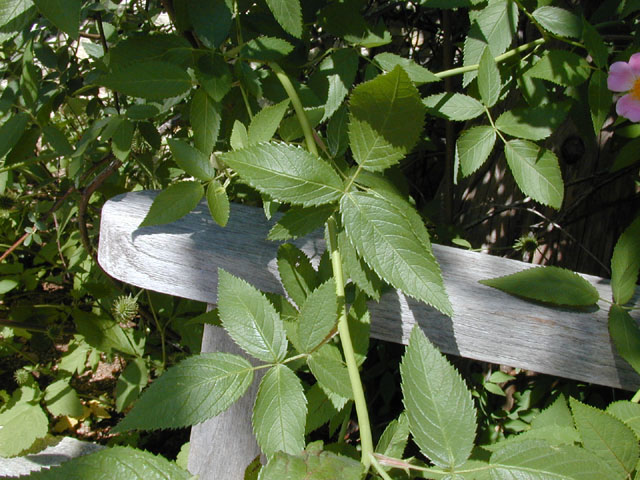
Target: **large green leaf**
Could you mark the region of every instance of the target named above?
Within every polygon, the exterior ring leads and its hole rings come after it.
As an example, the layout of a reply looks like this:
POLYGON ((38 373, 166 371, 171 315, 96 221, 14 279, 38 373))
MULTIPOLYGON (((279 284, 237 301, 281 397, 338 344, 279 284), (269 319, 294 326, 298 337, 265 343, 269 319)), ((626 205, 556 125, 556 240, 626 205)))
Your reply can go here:
POLYGON ((314 205, 319 205, 336 201, 342 194, 342 180, 331 166, 319 158, 300 148, 280 143, 264 143, 224 154, 220 157, 226 164, 238 172, 242 179, 246 181, 259 191, 267 194, 277 201, 307 206, 314 205))
POLYGON ((46 414, 38 403, 34 404, 23 401, 0 413, 0 456, 5 457, 14 456, 31 447, 37 439, 46 436, 49 422, 46 414))
POLYGON ((142 356, 144 349, 144 339, 137 335, 130 329, 125 329, 117 322, 109 317, 99 316, 92 313, 83 311, 79 309, 74 309, 72 315, 78 331, 89 345, 98 350, 107 353, 121 352, 133 356, 142 356))
POLYGON ((174 97, 184 93, 192 86, 191 79, 186 70, 174 64, 163 61, 146 61, 128 65, 120 69, 102 76, 97 80, 98 84, 130 96, 139 97, 151 100, 158 100, 170 97, 174 97))
POLYGON ((471 454, 476 433, 476 415, 471 395, 459 374, 440 352, 429 341, 419 327, 415 326, 411 333, 408 345, 400 365, 402 384, 403 400, 413 438, 420 449, 433 463, 443 468, 455 468, 465 463, 471 454))
POLYGON ((186 181, 173 184, 158 194, 154 200, 149 211, 140 225, 140 227, 169 223, 179 219, 193 210, 201 200, 204 194, 204 188, 199 182, 193 181, 186 181))
POLYGON ((565 119, 567 111, 563 103, 553 103, 549 104, 530 108, 518 108, 504 112, 496 120, 495 125, 500 131, 509 135, 530 140, 541 140, 548 137, 552 132, 556 130, 565 119))
POLYGON ((350 115, 349 136, 352 153, 357 162, 367 170, 383 170, 399 161, 414 147, 422 131, 424 116, 424 108, 421 103, 419 94, 406 73, 400 66, 396 66, 391 72, 364 83, 355 88, 350 98, 350 115))
POLYGON ((596 70, 592 74, 589 84, 588 91, 589 104, 593 126, 596 136, 599 135, 601 129, 609 114, 613 99, 611 91, 607 88, 607 74, 600 70, 596 70))
POLYGON ((441 79, 425 68, 419 65, 412 60, 389 52, 385 52, 379 54, 374 57, 374 61, 379 64, 381 68, 388 72, 392 71, 399 64, 405 71, 413 83, 417 85, 433 82, 441 81, 441 79))
POLYGON ((300 0, 265 0, 268 6, 275 18, 285 31, 295 37, 300 38, 302 34, 302 14, 300 0))
POLYGON ((548 50, 526 73, 528 76, 550 81, 557 84, 565 86, 576 86, 581 84, 589 77, 590 71, 589 65, 585 59, 575 53, 564 50, 548 50))
POLYGON ((640 267, 640 217, 637 217, 623 233, 618 240, 614 249, 611 262, 612 277, 611 282, 614 300, 621 305, 627 303, 634 295, 640 267))
POLYGON ((461 133, 458 138, 456 145, 456 153, 458 157, 461 171, 463 176, 469 176, 481 167, 486 161, 494 147, 496 138, 496 133, 494 128, 490 126, 476 126, 461 133))
POLYGON ((609 332, 618 353, 626 361, 640 374, 640 329, 637 323, 630 315, 628 311, 615 304, 610 307, 608 323, 609 332))
POLYGON ((278 248, 277 257, 277 263, 280 280, 290 298, 300 307, 305 303, 307 298, 318 285, 317 275, 309 259, 306 254, 292 244, 283 244, 278 248))
POLYGON ((380 277, 395 287, 401 289, 404 293, 431 305, 447 315, 452 315, 452 308, 445 291, 440 269, 432 253, 428 233, 417 213, 409 204, 396 199, 385 198, 368 192, 349 192, 342 197, 340 208, 343 221, 348 237, 362 258, 380 277))
POLYGON ((278 61, 289 54, 293 50, 293 46, 285 40, 278 38, 264 36, 260 36, 251 40, 243 45, 240 51, 240 55, 245 58, 251 60, 255 60, 265 62, 269 62, 278 61))
POLYGON ((324 451, 309 450, 295 456, 280 452, 276 453, 266 466, 261 469, 258 480, 345 480, 361 480, 363 467, 361 463, 351 458, 324 451))
POLYGON ((161 456, 157 456, 142 450, 137 450, 129 447, 118 446, 111 448, 107 448, 91 454, 74 458, 65 462, 58 466, 32 473, 28 478, 38 480, 112 480, 118 478, 132 480, 188 480, 192 478, 189 472, 180 468, 174 463, 161 456))
POLYGON ((170 368, 150 385, 127 415, 113 430, 119 432, 136 429, 149 430, 186 427, 200 423, 221 413, 243 395, 253 379, 253 368, 247 360, 237 355, 219 352, 190 356, 170 368))
POLYGON ((215 169, 211 164, 207 155, 200 150, 193 147, 184 141, 177 139, 168 139, 167 142, 174 159, 180 168, 181 168, 188 174, 202 181, 210 181, 215 175, 215 169))
POLYGON ((34 0, 34 2, 40 12, 58 28, 68 34, 72 38, 77 39, 79 32, 81 0, 34 0))
POLYGON ((403 412, 399 417, 388 424, 380 438, 376 446, 375 451, 383 455, 394 458, 402 458, 407 444, 410 431, 409 430, 409 422, 406 412, 403 412))
POLYGON ((557 209, 561 207, 564 194, 564 185, 557 157, 549 150, 543 149, 533 143, 523 140, 510 140, 505 145, 505 155, 510 169, 520 189, 527 195, 539 202, 557 209))
POLYGON ((214 179, 208 184, 206 191, 207 203, 212 217, 216 223, 223 227, 227 224, 230 212, 230 203, 224 186, 218 181, 214 179))
POLYGON ((440 93, 424 98, 422 103, 427 107, 429 112, 434 114, 439 115, 451 120, 460 121, 470 120, 478 116, 484 112, 484 108, 482 104, 474 98, 458 93, 440 93))
POLYGON ((282 320, 274 307, 263 294, 243 280, 233 276, 220 268, 219 272, 218 301, 220 318, 225 329, 238 345, 251 355, 266 362, 279 362, 285 358, 288 344, 286 337, 282 320))
POLYGON ((287 99, 275 105, 265 107, 252 119, 248 129, 248 137, 249 145, 253 145, 258 143, 270 141, 276 132, 286 112, 289 105, 289 100, 287 99))
POLYGON ((131 150, 135 126, 130 120, 125 118, 120 120, 112 136, 112 150, 114 155, 121 161, 125 161, 131 150))
POLYGON ((616 474, 616 478, 628 478, 635 468, 640 452, 637 439, 634 432, 620 420, 605 412, 570 398, 570 404, 577 429, 580 435, 583 446, 606 462, 616 474))
POLYGON ((142 390, 146 387, 149 380, 149 372, 145 360, 141 358, 134 358, 128 362, 126 367, 118 377, 114 394, 115 398, 116 411, 121 412, 135 401, 139 397, 142 390))
POLYGON ((3 27, 23 14, 30 8, 33 6, 32 0, 2 0, 0 3, 0 27, 3 27))
POLYGON ((208 95, 204 89, 200 89, 193 94, 190 109, 190 121, 193 131, 194 144, 204 155, 209 156, 213 150, 219 134, 221 119, 220 108, 218 104, 208 95))
POLYGON ((307 363, 311 371, 320 384, 325 390, 336 394, 343 398, 353 399, 353 393, 347 368, 338 351, 331 348, 331 345, 326 345, 309 357, 307 357, 307 363))
POLYGON ((337 322, 338 307, 334 280, 330 279, 311 292, 306 299, 300 310, 298 329, 298 338, 299 346, 303 349, 301 353, 306 353, 310 352, 326 339, 335 326, 337 322))
POLYGON ((587 306, 596 304, 599 298, 599 294, 593 285, 576 273, 565 269, 551 266, 526 269, 510 275, 479 281, 481 283, 517 296, 557 305, 576 306, 587 306))
POLYGON ((606 412, 612 415, 622 421, 633 430, 638 438, 640 438, 640 404, 633 402, 624 400, 620 400, 612 403, 607 406, 606 412))
POLYGON ((253 411, 252 420, 254 430, 258 444, 267 457, 271 457, 278 451, 295 455, 301 453, 305 445, 305 424, 307 411, 306 400, 300 379, 285 365, 279 364, 271 368, 263 378, 260 384, 253 411))
POLYGON ((54 416, 61 416, 63 415, 75 417, 81 417, 83 413, 83 407, 78 396, 77 392, 73 389, 69 383, 69 379, 60 379, 48 385, 45 391, 45 402, 47 410, 54 416))
POLYGON ((478 73, 478 91, 483 102, 487 107, 491 107, 495 105, 499 98, 502 85, 501 84, 501 80, 500 73, 490 49, 486 48, 480 59, 478 73))
POLYGON ((533 18, 545 29, 554 34, 564 37, 579 39, 582 33, 582 21, 579 17, 565 9, 552 6, 542 6, 532 13, 533 18))
POLYGON ((321 228, 335 209, 335 206, 329 205, 322 205, 317 207, 308 207, 292 206, 278 221, 272 228, 269 233, 267 238, 273 241, 294 239, 308 234, 317 229, 321 228))

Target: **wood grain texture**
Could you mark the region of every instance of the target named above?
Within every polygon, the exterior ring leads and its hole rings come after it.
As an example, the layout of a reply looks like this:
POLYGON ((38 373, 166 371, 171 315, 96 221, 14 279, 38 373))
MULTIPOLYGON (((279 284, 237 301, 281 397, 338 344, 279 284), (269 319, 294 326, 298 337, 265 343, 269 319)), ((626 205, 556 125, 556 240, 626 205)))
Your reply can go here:
MULTIPOLYGON (((385 294, 379 303, 370 303, 373 337, 398 343, 406 343, 412 328, 418 323, 429 338, 444 352, 493 363, 509 365, 552 375, 632 390, 640 389, 640 377, 616 355, 607 330, 607 306, 603 301, 595 311, 579 312, 528 302, 480 284, 478 280, 512 273, 532 266, 521 262, 443 246, 434 245, 434 252, 442 268, 445 283, 455 314, 451 320, 429 307, 394 291, 385 294)), ((184 218, 169 225, 137 228, 150 206, 156 192, 135 192, 116 197, 104 204, 98 260, 107 273, 123 281, 148 289, 210 303, 216 303, 217 269, 222 268, 264 290, 282 293, 278 278, 275 258, 278 244, 264 240, 272 224, 265 220, 262 210, 232 203, 229 225, 223 229, 213 224, 204 202, 184 218)), ((317 261, 325 247, 320 231, 296 245, 317 261)), ((583 275, 597 288, 602 298, 611 299, 610 281, 598 277, 583 275)), ((636 289, 635 302, 640 298, 640 289, 636 289)), ((640 314, 636 311, 632 313, 638 321, 640 314)))

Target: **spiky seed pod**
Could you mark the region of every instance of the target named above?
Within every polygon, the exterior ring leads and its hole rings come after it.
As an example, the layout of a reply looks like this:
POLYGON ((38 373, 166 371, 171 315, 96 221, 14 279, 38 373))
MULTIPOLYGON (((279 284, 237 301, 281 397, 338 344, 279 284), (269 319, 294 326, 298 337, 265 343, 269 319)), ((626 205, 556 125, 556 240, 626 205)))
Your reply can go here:
POLYGON ((516 240, 513 247, 515 250, 528 253, 532 253, 535 252, 539 245, 537 238, 531 233, 526 236, 522 236, 516 240))
POLYGON ((113 307, 113 314, 115 318, 118 322, 125 323, 132 321, 138 313, 138 304, 136 299, 130 295, 122 295, 117 298, 114 302, 113 307))
POLYGON ((30 376, 30 373, 26 370, 22 368, 20 368, 14 372, 14 378, 18 386, 23 386, 27 384, 29 380, 30 376))

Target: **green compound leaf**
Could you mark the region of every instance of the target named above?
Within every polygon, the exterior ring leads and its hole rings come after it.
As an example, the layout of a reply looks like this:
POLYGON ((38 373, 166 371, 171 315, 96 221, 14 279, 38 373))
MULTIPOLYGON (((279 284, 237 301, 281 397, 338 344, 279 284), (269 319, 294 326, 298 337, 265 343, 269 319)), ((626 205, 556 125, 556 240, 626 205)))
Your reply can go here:
POLYGON ((629 401, 621 400, 612 403, 607 407, 606 412, 622 421, 635 432, 636 436, 640 438, 640 404, 629 401))
POLYGON ((325 346, 311 356, 307 358, 307 363, 311 371, 323 389, 336 394, 343 398, 349 399, 353 399, 353 393, 347 368, 339 353, 336 355, 331 354, 332 350, 325 346))
POLYGON ((134 429, 149 430, 186 427, 200 423, 223 412, 245 392, 253 378, 253 368, 247 360, 237 355, 219 352, 191 356, 169 369, 149 386, 126 417, 113 430, 120 432, 134 429))
POLYGON ((383 69, 388 72, 390 72, 399 64, 405 71, 412 82, 417 85, 428 83, 441 81, 441 79, 427 69, 419 65, 412 60, 389 52, 385 52, 379 54, 374 57, 374 61, 383 69))
POLYGON ((189 175, 203 181, 210 181, 214 177, 216 173, 214 168, 209 161, 209 157, 200 150, 193 147, 184 141, 176 139, 168 139, 167 142, 176 163, 189 175))
POLYGON ((465 463, 470 456, 474 441, 476 429, 476 414, 471 395, 459 374, 440 352, 429 341, 417 325, 412 331, 400 368, 404 406, 409 422, 409 427, 414 440, 424 454, 435 464, 443 468, 455 468, 465 463))
POLYGON ((206 156, 211 155, 218 137, 220 128, 221 121, 220 108, 208 94, 204 89, 199 89, 193 95, 190 108, 190 121, 193 131, 193 138, 196 148, 206 156))
POLYGON ((579 275, 571 271, 557 267, 547 266, 530 268, 510 275, 480 281, 479 283, 498 289, 511 294, 526 298, 556 305, 571 306, 588 306, 596 304, 599 298, 599 294, 593 285, 579 275))
POLYGON ((244 44, 240 51, 240 56, 249 60, 255 60, 265 62, 269 62, 278 61, 289 54, 293 50, 293 46, 285 40, 279 38, 260 36, 244 44))
POLYGON ((34 2, 40 12, 58 28, 68 34, 74 39, 78 39, 80 19, 81 0, 34 0, 34 2))
POLYGON ((491 107, 495 105, 499 98, 501 89, 501 80, 500 73, 490 49, 486 48, 480 60, 478 72, 478 88, 482 101, 487 107, 491 107))
POLYGON ((222 160, 254 188, 280 202, 296 204, 306 206, 319 205, 336 201, 342 194, 342 180, 331 166, 319 158, 300 148, 285 144, 277 143, 263 143, 232 152, 227 152, 221 156, 222 160))
POLYGON ((631 224, 622 234, 615 246, 611 262, 612 278, 611 283, 614 299, 616 303, 622 305, 630 301, 634 294, 640 268, 640 217, 637 217, 631 224))
POLYGON ((383 170, 401 160, 416 144, 422 131, 424 116, 424 109, 418 92, 405 71, 397 65, 390 73, 375 78, 356 87, 350 98, 350 115, 349 136, 351 148, 356 161, 366 169, 373 171, 383 170), (412 118, 411 122, 406 122, 406 118, 412 118))
POLYGON ((265 0, 268 6, 277 21, 286 32, 297 38, 301 38, 302 32, 302 13, 300 4, 300 0, 265 0))
POLYGON ((540 203, 557 209, 561 207, 564 194, 564 186, 557 157, 551 151, 544 149, 533 143, 523 140, 510 140, 505 145, 504 151, 510 169, 519 187, 524 193, 540 203))
POLYGON ((472 119, 484 113, 484 107, 479 101, 469 96, 457 93, 440 93, 424 98, 423 102, 430 113, 438 115, 451 120, 460 121, 464 121, 472 119))
POLYGON ((47 410, 54 416, 61 416, 63 415, 75 417, 80 417, 83 413, 83 407, 78 396, 76 391, 70 385, 68 379, 61 379, 49 385, 45 391, 45 402, 47 410))
POLYGON ((179 219, 193 210, 201 200, 204 194, 204 188, 199 182, 193 181, 185 181, 171 185, 166 189, 159 193, 153 202, 149 211, 140 225, 140 227, 170 223, 179 219))
POLYGON ((637 439, 633 431, 621 421, 609 414, 571 398, 570 404, 577 430, 580 434, 582 443, 585 448, 599 457, 608 465, 615 474, 612 478, 629 478, 635 468, 640 452, 637 439))
POLYGON ((362 464, 356 460, 329 452, 308 450, 299 455, 291 455, 281 452, 276 453, 266 466, 261 469, 258 480, 333 480, 337 479, 344 480, 360 480, 362 476, 362 464))
POLYGON ((19 454, 24 450, 30 448, 38 438, 46 437, 48 431, 49 421, 47 415, 39 405, 26 402, 20 402, 0 414, 0 424, 2 427, 0 430, 0 456, 5 457, 15 456, 19 454))
POLYGON ((495 126, 502 132, 512 136, 537 141, 548 137, 565 119, 567 112, 564 104, 560 103, 554 103, 538 107, 526 108, 518 108, 502 113, 495 122, 495 126))
POLYGON ((191 79, 186 70, 172 63, 161 61, 145 61, 128 65, 120 69, 102 76, 97 80, 98 84, 127 95, 152 100, 159 100, 180 95, 186 92, 192 85, 191 79))
POLYGON ((277 254, 277 263, 280 280, 290 298, 300 307, 305 303, 307 298, 318 286, 317 274, 306 254, 292 244, 284 244, 279 247, 277 254))
POLYGON ((334 280, 330 279, 311 292, 306 299, 300 310, 298 329, 298 343, 303 353, 309 353, 321 343, 326 338, 336 325, 338 318, 338 307, 334 280))
POLYGON ((304 437, 306 416, 307 412, 306 400, 300 379, 287 366, 279 364, 271 368, 262 379, 257 395, 253 412, 252 421, 257 443, 268 458, 272 457, 278 451, 296 455, 301 453, 305 445, 304 437))
POLYGON ((192 478, 191 474, 161 456, 157 456, 147 452, 127 447, 118 446, 111 448, 107 448, 91 454, 74 458, 54 467, 29 474, 28 478, 38 480, 110 480, 118 478, 132 480, 188 480, 192 478))
POLYGON ((276 132, 289 105, 289 100, 287 99, 275 105, 269 106, 264 108, 253 117, 248 129, 248 137, 249 145, 254 145, 262 142, 266 142, 270 141, 276 132))
POLYGON ((550 6, 542 6, 534 11, 532 15, 544 29, 554 34, 564 37, 580 39, 582 34, 582 22, 580 18, 567 10, 561 8, 550 6))
POLYGON ((217 224, 223 227, 227 224, 230 212, 230 206, 228 197, 224 186, 218 181, 214 179, 209 184, 207 187, 206 192, 207 203, 212 217, 217 224))
POLYGON ((607 74, 600 70, 595 70, 592 75, 589 83, 588 92, 589 104, 592 122, 596 136, 599 134, 601 129, 608 116, 612 103, 612 94, 607 85, 607 74))
POLYGON ((308 208, 296 206, 291 207, 277 223, 273 226, 266 239, 274 241, 294 239, 306 235, 323 226, 336 207, 328 204, 316 207, 308 207, 308 208))
POLYGON ((549 50, 525 74, 531 77, 550 81, 557 84, 565 86, 576 86, 581 84, 589 78, 590 70, 589 65, 585 59, 572 52, 564 50, 549 50))
POLYGON ((634 368, 640 374, 640 329, 637 323, 630 315, 628 311, 617 305, 612 305, 609 312, 608 326, 610 335, 616 348, 617 353, 634 368))
POLYGON ((344 195, 341 200, 340 209, 347 236, 365 262, 383 279, 406 294, 433 306, 450 317, 454 312, 445 291, 440 269, 432 253, 427 230, 413 207, 399 199, 386 198, 367 192, 351 192, 344 195))
POLYGON ((463 176, 469 176, 481 167, 486 161, 494 147, 496 138, 496 133, 494 128, 490 126, 476 126, 461 133, 456 144, 456 152, 460 164, 460 168, 463 176))
POLYGON ((282 320, 272 304, 262 293, 243 280, 232 275, 219 268, 218 302, 220 318, 225 329, 237 344, 248 353, 258 359, 268 362, 279 362, 285 358, 288 345, 282 320))

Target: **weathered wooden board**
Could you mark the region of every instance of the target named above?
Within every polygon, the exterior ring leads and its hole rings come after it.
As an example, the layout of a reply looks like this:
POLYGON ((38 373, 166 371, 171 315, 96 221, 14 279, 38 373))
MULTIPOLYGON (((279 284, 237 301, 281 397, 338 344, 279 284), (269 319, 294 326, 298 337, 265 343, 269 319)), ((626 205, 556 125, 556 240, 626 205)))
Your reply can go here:
MULTIPOLYGON (((578 312, 531 303, 479 284, 478 280, 512 273, 531 266, 525 263, 452 248, 434 245, 434 252, 442 268, 446 287, 455 313, 451 320, 427 306, 396 292, 387 293, 379 303, 370 303, 373 337, 404 344, 416 322, 442 351, 469 358, 517 367, 568 378, 632 390, 640 388, 640 378, 625 362, 615 355, 607 330, 607 305, 602 301, 600 307, 589 312, 578 312)), ((204 202, 184 218, 169 225, 137 228, 149 209, 156 192, 135 192, 119 196, 107 202, 103 210, 99 251, 99 263, 112 276, 128 283, 152 290, 210 303, 216 303, 217 271, 222 268, 266 291, 281 292, 275 258, 278 244, 264 240, 272 223, 265 220, 262 209, 233 204, 227 228, 220 228, 212 221, 204 202)), ((324 249, 322 234, 318 234, 296 244, 311 257, 317 260, 324 249)), ((607 279, 584 275, 606 299, 611 298, 611 290, 607 279)), ((638 288, 635 298, 636 303, 640 295, 638 288)), ((640 316, 637 310, 634 314, 637 321, 640 316)))

